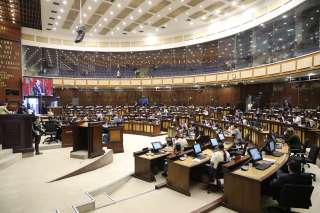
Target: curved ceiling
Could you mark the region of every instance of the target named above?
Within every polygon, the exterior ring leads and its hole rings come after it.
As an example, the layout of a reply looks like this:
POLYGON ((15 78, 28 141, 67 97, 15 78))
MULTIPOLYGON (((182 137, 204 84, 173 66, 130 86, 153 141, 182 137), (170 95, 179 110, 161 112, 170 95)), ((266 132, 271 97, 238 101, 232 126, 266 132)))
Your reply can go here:
MULTIPOLYGON (((81 4, 82 22, 86 27, 89 36, 115 38, 141 37, 149 34, 160 35, 158 36, 175 34, 203 27, 219 19, 241 12, 247 11, 248 8, 260 1, 254 0, 81 0, 81 4)), ((55 33, 69 36, 75 33, 76 28, 79 24, 80 8, 80 0, 44 0, 42 5, 43 11, 42 16, 43 30, 55 31, 55 33)))
MULTIPOLYGON (((69 49, 84 49, 89 51, 93 48, 100 48, 100 51, 107 51, 119 49, 126 51, 157 49, 170 48, 189 45, 208 41, 224 37, 248 29, 271 19, 291 9, 306 0, 42 0, 41 2, 42 14, 42 31, 24 28, 22 33, 30 35, 47 37, 49 41, 41 45, 47 47, 69 49), (80 1, 82 2, 81 11, 82 23, 86 26, 87 32, 85 39, 85 43, 77 46, 71 43, 76 33, 76 28, 79 24, 80 10, 80 1), (61 44, 56 41, 50 45, 50 38, 54 39, 58 38, 61 39, 61 44), (122 42, 118 44, 111 44, 111 42, 122 42), (63 47, 64 43, 68 43, 68 46, 63 47), (108 44, 101 42, 109 42, 108 44)), ((38 45, 29 42, 26 43, 30 45, 38 45)))

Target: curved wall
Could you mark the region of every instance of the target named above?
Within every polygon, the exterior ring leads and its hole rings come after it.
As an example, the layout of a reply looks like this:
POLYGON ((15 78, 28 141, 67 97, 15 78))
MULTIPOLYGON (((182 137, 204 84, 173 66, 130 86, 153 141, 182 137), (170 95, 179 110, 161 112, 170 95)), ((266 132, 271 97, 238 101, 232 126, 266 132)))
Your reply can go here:
MULTIPOLYGON (((234 80, 243 77, 247 78, 287 72, 286 68, 273 71, 267 71, 271 65, 267 65, 260 69, 259 65, 276 63, 280 61, 292 59, 301 55, 319 50, 319 42, 320 2, 316 0, 309 0, 290 11, 270 21, 252 29, 221 39, 209 42, 180 48, 152 51, 117 53, 69 51, 27 46, 23 46, 23 69, 25 75, 36 75, 56 77, 91 78, 114 78, 119 69, 122 77, 134 77, 137 71, 142 72, 148 77, 158 77, 200 75, 205 76, 193 77, 185 77, 181 80, 174 80, 168 81, 164 79, 156 80, 145 79, 135 80, 110 80, 109 85, 129 86, 134 85, 162 85, 178 83, 202 83, 214 81, 234 80), (248 67, 254 67, 252 72, 240 70, 248 67), (194 80, 185 80, 189 78, 194 80)), ((298 65, 289 71, 300 70, 298 65)), ((107 80, 102 80, 102 85, 106 84, 107 80)))

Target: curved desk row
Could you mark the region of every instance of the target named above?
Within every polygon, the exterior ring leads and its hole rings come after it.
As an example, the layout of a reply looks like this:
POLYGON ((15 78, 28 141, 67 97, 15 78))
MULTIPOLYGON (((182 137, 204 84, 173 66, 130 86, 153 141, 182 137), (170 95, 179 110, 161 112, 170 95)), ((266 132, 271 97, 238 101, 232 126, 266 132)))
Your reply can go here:
POLYGON ((151 122, 135 121, 125 121, 127 122, 123 122, 124 128, 124 133, 133 134, 152 136, 158 136, 161 134, 160 125, 161 124, 149 123, 151 122))
POLYGON ((246 171, 239 169, 229 173, 225 173, 224 178, 224 197, 228 208, 229 208, 238 212, 244 212, 251 213, 261 212, 262 210, 261 201, 262 203, 262 182, 278 171, 287 161, 289 157, 288 149, 288 145, 283 145, 281 150, 277 150, 286 153, 280 157, 275 157, 271 155, 265 155, 263 159, 272 159, 276 161, 272 166, 267 169, 262 171, 257 169, 253 167, 246 171))

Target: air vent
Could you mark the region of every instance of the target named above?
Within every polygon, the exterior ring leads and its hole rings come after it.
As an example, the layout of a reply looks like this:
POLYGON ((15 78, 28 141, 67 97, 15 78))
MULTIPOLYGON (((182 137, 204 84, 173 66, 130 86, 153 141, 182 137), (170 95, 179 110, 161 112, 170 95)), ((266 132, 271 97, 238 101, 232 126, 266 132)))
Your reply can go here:
POLYGON ((139 30, 140 34, 141 33, 145 32, 143 30, 139 30))
POLYGON ((189 18, 187 19, 185 20, 189 22, 192 20, 189 18))
POLYGON ((127 35, 127 33, 125 32, 121 33, 124 35, 127 35))
POLYGON ((55 5, 59 6, 61 4, 58 2, 53 2, 53 5, 55 5))
POLYGON ((53 10, 51 10, 51 13, 55 13, 56 15, 57 11, 53 10))
POLYGON ((165 26, 161 26, 162 29, 165 29, 167 27, 165 26))
POLYGON ((46 29, 46 30, 51 31, 53 29, 47 28, 46 29))
POLYGON ((50 26, 54 25, 52 23, 48 23, 49 27, 50 26))
POLYGON ((54 20, 56 19, 53 17, 49 17, 49 19, 54 20))

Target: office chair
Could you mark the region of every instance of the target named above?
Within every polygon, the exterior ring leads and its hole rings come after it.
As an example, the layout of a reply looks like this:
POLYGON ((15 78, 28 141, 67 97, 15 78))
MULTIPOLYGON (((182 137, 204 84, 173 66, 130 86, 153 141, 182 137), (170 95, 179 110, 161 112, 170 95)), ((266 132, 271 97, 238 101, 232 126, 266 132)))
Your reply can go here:
POLYGON ((56 135, 57 130, 57 126, 55 121, 51 120, 49 120, 45 125, 45 135, 50 135, 50 137, 45 139, 43 142, 43 144, 46 143, 51 144, 49 143, 57 142, 54 138, 53 136, 56 135))
POLYGON ((207 187, 207 191, 208 193, 213 192, 219 192, 219 191, 223 192, 224 188, 222 184, 221 183, 220 179, 223 179, 224 175, 224 170, 223 165, 228 162, 222 161, 223 162, 219 162, 216 170, 215 171, 211 164, 206 164, 207 169, 208 167, 209 175, 209 182, 207 187), (217 184, 214 184, 215 179, 217 182, 217 184))
POLYGON ((315 188, 311 185, 302 185, 286 184, 282 189, 277 200, 279 204, 280 207, 284 208, 286 212, 290 212, 290 208, 298 208, 309 209, 310 206, 312 206, 311 200, 311 196, 314 189, 315 188))
MULTIPOLYGON (((316 164, 317 159, 320 149, 319 147, 314 144, 310 144, 309 147, 310 147, 310 151, 307 157, 306 158, 302 157, 301 163, 304 165, 307 165, 310 169, 310 163, 312 164, 316 164)), ((312 173, 308 173, 312 176, 313 181, 316 181, 316 174, 312 173)), ((303 171, 304 173, 304 169, 303 167, 303 171)))

